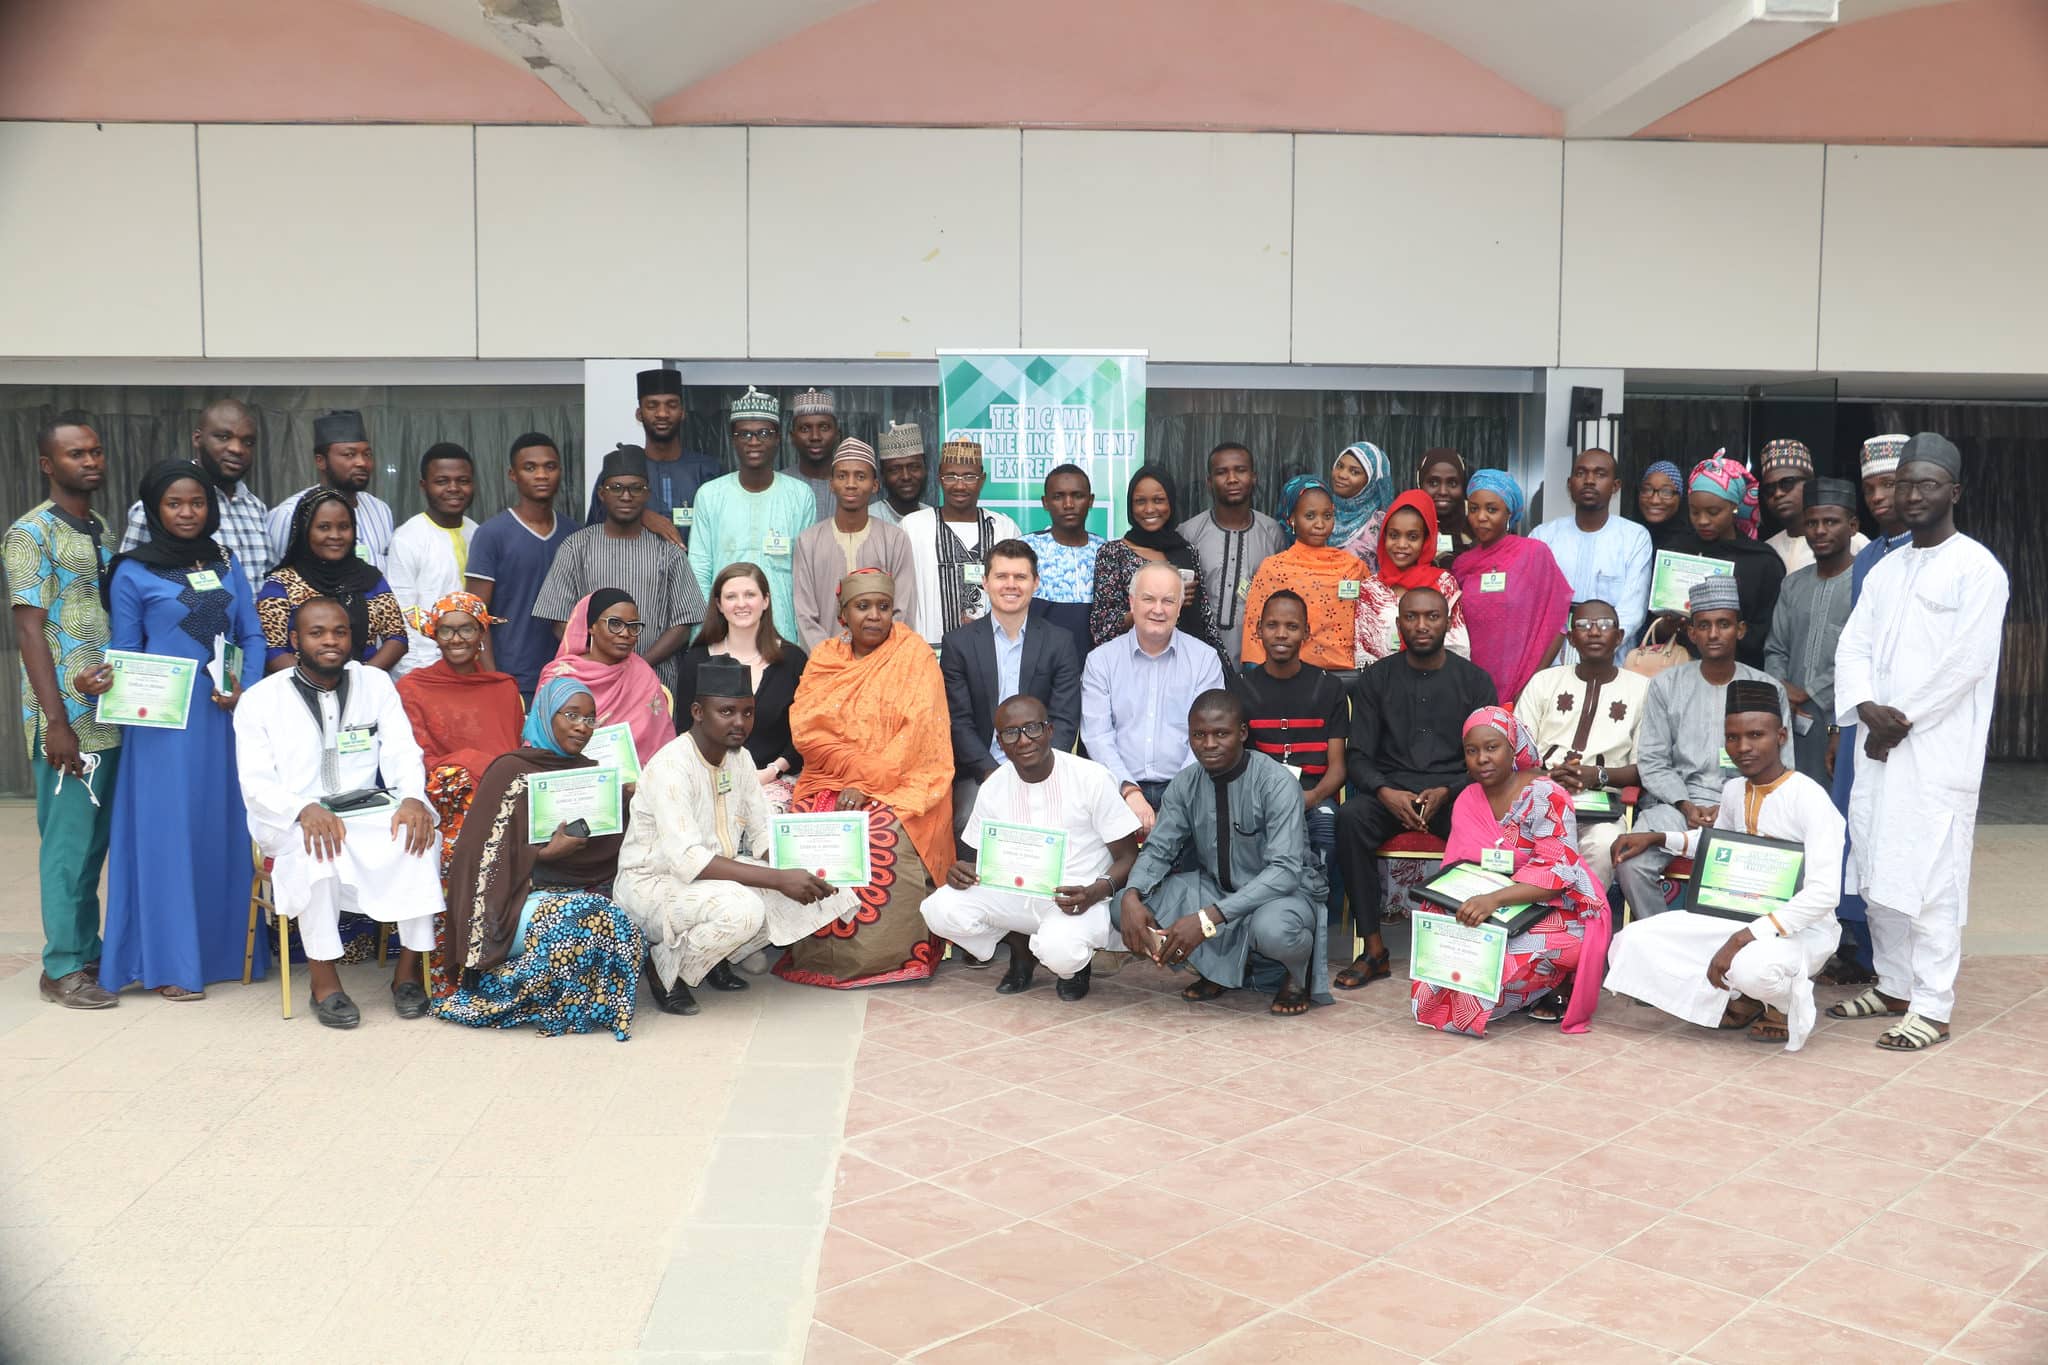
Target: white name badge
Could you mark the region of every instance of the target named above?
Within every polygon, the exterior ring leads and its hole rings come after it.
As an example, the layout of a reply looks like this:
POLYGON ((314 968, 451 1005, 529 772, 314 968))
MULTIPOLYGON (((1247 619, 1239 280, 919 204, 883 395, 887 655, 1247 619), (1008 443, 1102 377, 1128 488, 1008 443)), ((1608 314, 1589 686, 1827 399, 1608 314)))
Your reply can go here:
POLYGON ((337 752, 350 755, 367 753, 371 751, 373 742, 372 735, 368 727, 349 727, 340 731, 337 737, 337 752))
POLYGON ((1340 600, 1349 601, 1356 601, 1360 596, 1361 585, 1357 580, 1341 580, 1337 586, 1337 595, 1340 600))
POLYGON ((187 580, 191 588, 197 591, 212 591, 221 589, 221 583, 217 573, 209 570, 203 570, 186 574, 187 580))
POLYGON ((790 539, 784 532, 772 530, 766 534, 763 548, 766 555, 773 556, 787 556, 791 550, 790 539))
POLYGON ((372 557, 370 552, 366 545, 359 542, 354 546, 354 553, 357 558, 367 563, 372 561, 372 557))
POLYGON ((1485 593, 1497 593, 1506 591, 1507 575, 1505 571, 1493 571, 1481 574, 1481 591, 1485 593))
POLYGON ((1450 554, 1454 547, 1454 538, 1449 532, 1438 532, 1436 555, 1439 558, 1450 554))
POLYGON ((1504 875, 1512 875, 1514 868, 1512 850, 1498 848, 1489 848, 1481 851, 1480 864, 1483 870, 1504 875))
POLYGON ((985 569, 983 565, 975 563, 970 563, 962 566, 964 583, 970 586, 979 586, 984 582, 985 574, 985 569))
POLYGON ((1251 579, 1241 577, 1237 582, 1237 592, 1240 597, 1248 596, 1251 585, 1251 579))
POLYGON ((694 513, 693 508, 689 506, 679 506, 672 509, 672 518, 674 525, 680 528, 688 528, 693 525, 694 513))

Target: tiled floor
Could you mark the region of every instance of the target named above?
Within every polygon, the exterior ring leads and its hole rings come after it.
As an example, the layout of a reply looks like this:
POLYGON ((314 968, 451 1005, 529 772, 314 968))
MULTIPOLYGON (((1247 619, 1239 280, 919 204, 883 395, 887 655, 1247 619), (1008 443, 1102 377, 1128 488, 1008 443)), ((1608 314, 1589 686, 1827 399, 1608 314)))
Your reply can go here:
POLYGON ((1971 959, 1962 990, 1979 1003, 1951 1043, 1915 1058, 1878 1053, 1872 1025, 1827 1021, 1803 1053, 1792 1056, 1612 1000, 1584 1037, 1518 1020, 1482 1042, 1436 1035, 1406 1020, 1402 989, 1390 981, 1298 1021, 1268 1019, 1251 996, 1225 1007, 1184 1005, 1167 974, 1142 964, 1100 983, 1082 1007, 1060 1004, 1045 981, 1024 997, 995 997, 995 973, 949 970, 933 983, 870 996, 819 1279, 808 1365, 880 1362, 1445 1362, 2044 1362, 2048 1343, 2048 957, 1971 959))

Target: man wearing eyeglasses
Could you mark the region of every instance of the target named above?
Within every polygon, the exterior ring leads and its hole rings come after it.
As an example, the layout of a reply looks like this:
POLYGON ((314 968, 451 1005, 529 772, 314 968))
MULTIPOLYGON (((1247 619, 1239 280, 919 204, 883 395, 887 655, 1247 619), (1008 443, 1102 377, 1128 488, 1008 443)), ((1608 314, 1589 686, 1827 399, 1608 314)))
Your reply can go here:
MULTIPOLYGON (((1625 637, 1614 605, 1596 598, 1574 603, 1569 620, 1569 638, 1578 660, 1537 672, 1514 706, 1517 718, 1531 730, 1543 769, 1577 798, 1637 785, 1636 745, 1651 680, 1616 666, 1615 656, 1625 637)), ((1599 812, 1587 810, 1579 815, 1580 854, 1603 886, 1612 882, 1611 844, 1620 827, 1615 821, 1591 818, 1599 812)))
POLYGON ((1060 979, 1056 991, 1061 1000, 1078 1001, 1088 993, 1093 952, 1110 945, 1112 900, 1137 859, 1137 818, 1119 795, 1116 782, 1102 765, 1059 748, 1044 702, 1029 695, 1011 697, 995 712, 995 739, 1007 760, 981 786, 962 838, 970 853, 954 864, 945 884, 920 907, 930 930, 980 961, 988 962, 1000 942, 1010 945, 1009 968, 995 990, 1006 995, 1029 990, 1035 969, 1042 963, 1060 979), (998 849, 1035 838, 1062 841, 1056 885, 1051 894, 1014 889, 1024 880, 1025 863, 1007 877, 995 871, 1004 865, 998 849))
POLYGON ((576 532, 563 543, 534 603, 533 616, 551 622, 558 638, 579 600, 602 588, 617 588, 631 595, 644 624, 635 647, 672 692, 677 684, 678 656, 687 644, 693 627, 704 619, 705 604, 689 560, 680 548, 645 527, 643 517, 650 490, 644 453, 638 446, 621 446, 606 456, 599 474, 598 495, 607 512, 603 523, 576 532))
POLYGON ((776 470, 782 442, 781 408, 778 398, 751 387, 731 405, 730 434, 738 471, 710 481, 699 490, 689 553, 690 563, 699 584, 709 584, 730 564, 744 562, 758 566, 769 580, 771 612, 777 630, 786 641, 801 639, 794 597, 794 556, 797 537, 818 520, 818 502, 808 481, 776 470))

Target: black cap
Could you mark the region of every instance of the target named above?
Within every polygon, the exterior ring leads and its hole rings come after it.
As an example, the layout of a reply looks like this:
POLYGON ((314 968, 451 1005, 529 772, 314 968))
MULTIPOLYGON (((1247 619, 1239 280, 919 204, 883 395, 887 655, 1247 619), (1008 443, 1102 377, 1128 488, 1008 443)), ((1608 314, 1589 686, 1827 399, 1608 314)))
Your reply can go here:
POLYGON ((1781 695, 1777 686, 1769 681, 1737 678, 1727 684, 1725 714, 1731 715, 1755 712, 1767 712, 1774 715, 1782 715, 1781 695))
POLYGON ((1932 463, 1946 470, 1953 479, 1960 479, 1962 471, 1962 456, 1955 444, 1942 435, 1931 432, 1920 432, 1911 437, 1899 455, 1899 465, 1916 462, 1932 463))
POLYGON ((679 371, 663 368, 639 371, 636 376, 638 396, 644 398, 651 395, 666 394, 682 395, 683 388, 679 371))
POLYGON ((360 412, 353 410, 335 410, 315 419, 313 427, 314 438, 313 443, 316 449, 338 442, 365 442, 369 440, 360 412))
POLYGON ((1848 480, 1830 477, 1821 477, 1807 481, 1804 494, 1804 507, 1809 508, 1820 506, 1835 506, 1849 509, 1853 512, 1856 508, 1858 494, 1856 485, 1848 480))
POLYGON ((715 656, 698 665, 696 680, 696 697, 753 697, 750 669, 740 663, 715 656))

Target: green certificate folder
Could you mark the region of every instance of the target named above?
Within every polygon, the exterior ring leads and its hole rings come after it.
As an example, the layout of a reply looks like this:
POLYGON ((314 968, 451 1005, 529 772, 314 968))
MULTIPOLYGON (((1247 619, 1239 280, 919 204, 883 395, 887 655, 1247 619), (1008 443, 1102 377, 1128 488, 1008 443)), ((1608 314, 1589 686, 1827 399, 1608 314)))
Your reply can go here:
MULTIPOLYGON (((1447 867, 1413 893, 1416 898, 1440 907, 1453 915, 1469 899, 1513 885, 1511 876, 1489 871, 1474 863, 1460 862, 1447 867)), ((1548 913, 1553 907, 1545 901, 1524 905, 1509 905, 1495 911, 1488 923, 1500 926, 1510 934, 1518 934, 1548 913)))
POLYGON ((549 842, 558 826, 581 819, 587 822, 591 837, 622 833, 622 778, 615 769, 599 768, 535 774, 528 779, 528 842, 538 844, 549 842))
POLYGON ((1654 612, 1686 612, 1689 594, 1694 584, 1710 576, 1733 574, 1732 563, 1709 557, 1692 555, 1661 549, 1656 553, 1648 608, 1654 612))
POLYGON ((779 815, 770 819, 770 846, 772 866, 782 869, 805 869, 834 886, 852 887, 868 885, 872 875, 869 858, 868 817, 863 811, 779 815))
POLYGON ((1066 842, 1066 832, 1048 828, 986 820, 981 827, 976 872, 981 885, 993 889, 1051 898, 1062 883, 1066 842))
POLYGON ((584 751, 584 757, 589 758, 600 767, 617 770, 623 783, 637 784, 642 776, 636 749, 629 725, 621 723, 601 727, 595 730, 584 751))
POLYGON ((1468 928, 1449 915, 1419 912, 1411 916, 1412 941, 1410 971, 1413 980, 1468 994, 1489 1003, 1497 1002, 1501 994, 1508 930, 1491 922, 1468 928))
POLYGON ((185 730, 199 663, 191 659, 108 649, 104 657, 113 674, 112 687, 98 698, 96 717, 102 723, 149 728, 185 730))
POLYGON ((1746 922, 1781 909, 1803 885, 1804 850, 1802 844, 1722 829, 1704 831, 1682 904, 1687 910, 1746 922))

